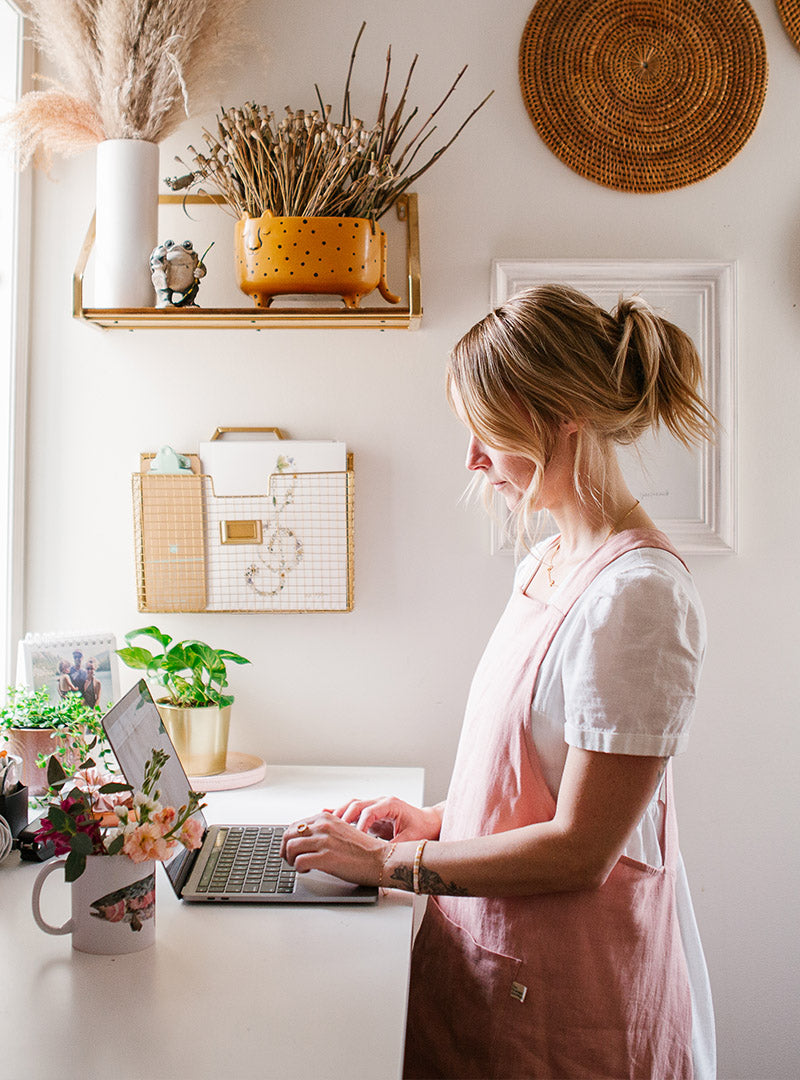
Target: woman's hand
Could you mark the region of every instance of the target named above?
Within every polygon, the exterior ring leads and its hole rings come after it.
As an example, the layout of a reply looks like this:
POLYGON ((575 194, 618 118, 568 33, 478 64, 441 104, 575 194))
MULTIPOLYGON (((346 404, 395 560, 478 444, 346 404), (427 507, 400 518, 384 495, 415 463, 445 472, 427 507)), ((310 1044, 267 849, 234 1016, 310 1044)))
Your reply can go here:
POLYGON ((444 803, 431 807, 417 808, 395 797, 384 797, 372 800, 352 800, 333 811, 335 816, 354 826, 360 831, 372 834, 385 840, 404 841, 427 839, 436 840, 440 833, 444 803))
POLYGON ((281 847, 281 856, 301 874, 313 870, 321 870, 356 884, 378 885, 384 860, 388 852, 388 845, 385 841, 361 831, 334 814, 327 811, 289 826, 284 834, 281 847))

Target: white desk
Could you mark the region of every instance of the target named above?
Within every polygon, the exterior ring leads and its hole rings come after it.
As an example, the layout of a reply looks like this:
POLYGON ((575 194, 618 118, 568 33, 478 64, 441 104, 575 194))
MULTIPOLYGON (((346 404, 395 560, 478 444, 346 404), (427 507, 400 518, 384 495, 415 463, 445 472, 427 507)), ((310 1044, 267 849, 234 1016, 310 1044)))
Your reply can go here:
MULTIPOLYGON (((36 928, 29 908, 33 882, 41 864, 22 862, 15 852, 0 867, 0 1074, 22 1080, 53 1080, 65 1076, 122 1080, 247 1080, 390 1080, 401 1075, 413 909, 410 895, 393 891, 368 907, 187 904, 177 900, 162 869, 157 871, 156 945, 142 952, 112 958, 72 951, 70 936, 50 937, 36 928)), ((354 797, 394 794, 419 805, 422 797, 423 769, 404 768, 271 767, 259 786, 208 795, 208 821, 286 822, 354 797)), ((69 889, 57 873, 48 880, 42 893, 43 915, 56 926, 69 918, 69 889)))

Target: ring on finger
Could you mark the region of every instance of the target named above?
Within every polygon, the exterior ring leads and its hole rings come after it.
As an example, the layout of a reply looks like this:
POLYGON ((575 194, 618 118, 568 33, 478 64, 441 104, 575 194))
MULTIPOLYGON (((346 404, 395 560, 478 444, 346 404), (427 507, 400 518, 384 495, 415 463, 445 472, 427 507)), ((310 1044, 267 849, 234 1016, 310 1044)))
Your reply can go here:
POLYGON ((303 834, 307 832, 309 828, 308 824, 305 822, 301 822, 297 827, 297 833, 303 834))

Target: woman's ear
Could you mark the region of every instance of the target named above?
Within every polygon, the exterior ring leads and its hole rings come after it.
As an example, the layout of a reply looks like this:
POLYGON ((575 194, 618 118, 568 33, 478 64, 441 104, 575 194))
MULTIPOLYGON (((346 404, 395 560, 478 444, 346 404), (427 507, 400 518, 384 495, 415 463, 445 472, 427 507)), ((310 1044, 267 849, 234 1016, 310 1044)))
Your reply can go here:
POLYGON ((571 435, 576 434, 579 430, 580 426, 578 422, 569 418, 565 418, 560 421, 559 429, 560 433, 566 435, 571 435))

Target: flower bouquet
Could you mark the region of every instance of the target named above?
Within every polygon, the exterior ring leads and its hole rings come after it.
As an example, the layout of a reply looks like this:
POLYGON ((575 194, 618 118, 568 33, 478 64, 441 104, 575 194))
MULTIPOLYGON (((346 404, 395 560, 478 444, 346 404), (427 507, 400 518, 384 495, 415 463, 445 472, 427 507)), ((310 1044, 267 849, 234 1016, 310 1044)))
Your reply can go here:
POLYGON ((134 792, 130 785, 112 780, 106 782, 96 769, 85 770, 71 778, 73 786, 50 805, 36 837, 37 841, 54 843, 55 855, 66 855, 65 880, 73 883, 85 872, 87 856, 125 855, 135 863, 151 860, 168 861, 181 845, 190 850, 198 848, 202 840, 202 823, 192 816, 204 806, 202 793, 187 791, 187 803, 178 808, 161 805, 157 784, 169 755, 154 748, 145 768, 145 775, 141 790, 134 792))

